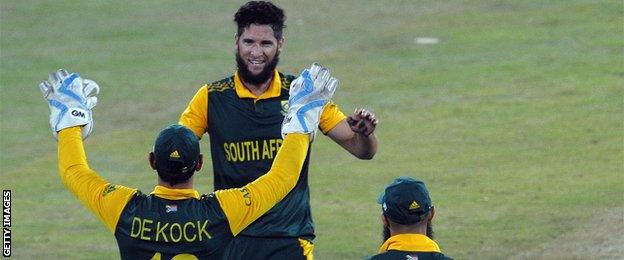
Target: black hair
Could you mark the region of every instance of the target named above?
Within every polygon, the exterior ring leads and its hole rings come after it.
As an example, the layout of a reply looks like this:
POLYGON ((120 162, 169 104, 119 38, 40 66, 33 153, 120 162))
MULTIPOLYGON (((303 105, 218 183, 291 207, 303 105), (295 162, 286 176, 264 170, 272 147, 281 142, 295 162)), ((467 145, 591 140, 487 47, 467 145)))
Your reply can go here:
POLYGON ((286 26, 284 25, 286 18, 283 10, 272 3, 268 1, 250 1, 240 7, 234 16, 234 20, 237 24, 237 35, 240 36, 243 32, 243 30, 252 24, 268 25, 273 29, 275 38, 279 40, 282 38, 282 31, 286 26))
POLYGON ((191 168, 185 167, 182 163, 178 162, 170 162, 169 169, 164 169, 157 167, 157 173, 161 179, 170 185, 173 186, 180 183, 186 182, 193 175, 195 171, 195 167, 198 163, 196 161, 191 168))

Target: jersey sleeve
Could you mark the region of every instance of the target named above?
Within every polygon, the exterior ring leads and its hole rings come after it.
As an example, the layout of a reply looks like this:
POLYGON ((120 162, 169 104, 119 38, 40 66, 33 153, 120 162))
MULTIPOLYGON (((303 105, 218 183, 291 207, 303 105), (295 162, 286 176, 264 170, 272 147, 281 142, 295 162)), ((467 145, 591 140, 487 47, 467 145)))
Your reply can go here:
POLYGON ((268 173, 241 188, 235 189, 220 190, 215 192, 216 197, 228 220, 233 235, 236 235, 253 222, 265 213, 285 197, 296 184, 303 166, 309 145, 309 136, 306 134, 288 134, 284 139, 283 143, 268 173))
POLYGON ((197 92, 181 115, 178 123, 187 127, 193 131, 198 138, 201 138, 203 134, 207 131, 208 127, 208 86, 204 84, 197 92))
POLYGON ((324 134, 327 134, 331 130, 339 123, 347 117, 344 114, 339 108, 337 104, 330 102, 324 107, 320 118, 319 127, 324 134))
POLYGON ((81 136, 81 127, 73 127, 59 131, 58 146, 59 168, 61 178, 66 187, 91 211, 104 222, 108 229, 114 233, 119 218, 125 206, 131 198, 136 193, 136 189, 132 189, 127 187, 112 184, 107 182, 88 166, 81 136))

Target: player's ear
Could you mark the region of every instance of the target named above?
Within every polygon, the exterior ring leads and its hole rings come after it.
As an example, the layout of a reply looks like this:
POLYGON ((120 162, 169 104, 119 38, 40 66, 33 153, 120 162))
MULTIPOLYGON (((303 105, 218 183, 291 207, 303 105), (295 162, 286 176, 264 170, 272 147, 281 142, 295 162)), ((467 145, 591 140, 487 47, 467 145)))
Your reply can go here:
POLYGON ((156 170, 156 167, 155 156, 153 152, 150 152, 148 158, 149 163, 152 169, 156 170))
POLYGON ((277 41, 278 53, 281 53, 285 42, 285 38, 283 37, 282 37, 277 41))
POLYGON ((432 205, 431 211, 430 209, 430 214, 428 220, 431 221, 434 217, 435 213, 435 209, 432 205))
POLYGON ((200 171, 203 165, 203 154, 200 154, 198 160, 195 170, 196 172, 200 171))
POLYGON ((387 219, 383 214, 383 212, 380 216, 381 220, 384 225, 384 226, 388 226, 389 224, 387 219))

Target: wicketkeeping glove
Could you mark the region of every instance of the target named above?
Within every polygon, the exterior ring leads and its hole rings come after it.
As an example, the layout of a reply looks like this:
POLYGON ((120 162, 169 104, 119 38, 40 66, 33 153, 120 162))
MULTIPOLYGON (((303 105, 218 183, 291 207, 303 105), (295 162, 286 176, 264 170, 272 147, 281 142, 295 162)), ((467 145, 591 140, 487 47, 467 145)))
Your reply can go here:
POLYGON ((97 98, 96 96, 99 92, 99 85, 93 81, 81 78, 78 73, 73 73, 69 74, 66 70, 61 69, 56 72, 51 73, 48 80, 41 82, 39 86, 44 98, 48 103, 50 108, 50 125, 55 139, 58 139, 58 131, 67 128, 75 126, 83 126, 82 131, 82 140, 86 139, 90 134, 93 128, 92 109, 97 105, 97 98))
POLYGON ((304 133, 315 134, 320 120, 320 116, 323 108, 332 97, 338 85, 338 80, 331 76, 329 70, 314 62, 309 69, 304 69, 298 78, 293 81, 290 86, 290 95, 288 103, 288 112, 284 119, 282 126, 282 138, 285 134, 292 133, 304 133))

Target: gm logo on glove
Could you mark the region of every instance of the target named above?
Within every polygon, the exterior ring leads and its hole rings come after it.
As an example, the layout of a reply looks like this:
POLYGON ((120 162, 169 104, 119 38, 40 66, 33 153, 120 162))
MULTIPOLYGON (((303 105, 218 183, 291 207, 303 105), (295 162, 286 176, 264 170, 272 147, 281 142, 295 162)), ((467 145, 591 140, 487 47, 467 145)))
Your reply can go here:
POLYGON ((72 110, 71 112, 72 116, 77 117, 85 118, 85 113, 83 111, 77 110, 72 110))

